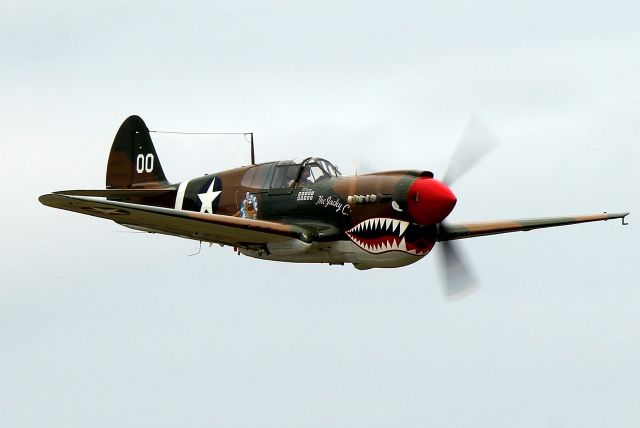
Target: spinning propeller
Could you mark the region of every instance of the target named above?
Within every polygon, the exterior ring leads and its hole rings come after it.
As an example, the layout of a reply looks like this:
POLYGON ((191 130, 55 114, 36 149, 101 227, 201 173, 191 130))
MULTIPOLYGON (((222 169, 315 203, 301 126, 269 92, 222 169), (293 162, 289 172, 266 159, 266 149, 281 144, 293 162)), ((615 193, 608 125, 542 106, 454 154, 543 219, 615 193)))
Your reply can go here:
MULTIPOLYGON (((447 188, 471 169, 498 144, 497 137, 476 117, 472 117, 467 125, 454 153, 442 181, 447 188)), ((444 275, 445 294, 451 299, 461 297, 473 291, 478 284, 470 265, 460 247, 452 241, 443 241, 438 244, 441 246, 440 259, 444 275)), ((441 231, 447 228, 446 222, 441 222, 438 226, 441 231)))

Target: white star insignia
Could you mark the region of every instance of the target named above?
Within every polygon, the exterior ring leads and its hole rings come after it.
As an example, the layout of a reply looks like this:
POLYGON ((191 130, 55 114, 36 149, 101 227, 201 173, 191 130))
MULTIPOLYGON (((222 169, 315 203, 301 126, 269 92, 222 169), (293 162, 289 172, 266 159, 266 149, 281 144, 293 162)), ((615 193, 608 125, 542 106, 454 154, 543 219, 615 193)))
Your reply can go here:
POLYGON ((213 206, 212 208, 213 203, 218 197, 221 191, 213 191, 214 185, 216 181, 216 178, 214 178, 205 194, 204 192, 197 195, 202 203, 200 213, 213 213, 213 206))

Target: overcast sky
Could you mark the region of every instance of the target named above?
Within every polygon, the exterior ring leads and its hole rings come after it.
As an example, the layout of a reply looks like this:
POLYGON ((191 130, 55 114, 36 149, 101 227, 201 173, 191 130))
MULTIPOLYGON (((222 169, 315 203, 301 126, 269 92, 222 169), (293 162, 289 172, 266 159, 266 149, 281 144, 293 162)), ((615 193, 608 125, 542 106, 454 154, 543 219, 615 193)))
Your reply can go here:
MULTIPOLYGON (((0 16, 0 166, 4 179, 0 255, 0 427, 402 426, 407 427, 635 427, 640 426, 640 271, 637 224, 640 151, 640 7, 636 1, 553 1, 235 2, 7 1, 0 16), (155 130, 255 132, 257 161, 317 155, 332 160, 347 174, 357 169, 421 168, 442 176, 469 117, 476 113, 490 125, 502 143, 452 188, 460 200, 449 220, 462 221, 632 211, 627 228, 614 221, 460 241, 482 283, 478 292, 451 304, 442 295, 436 253, 406 268, 360 272, 349 266, 280 264, 236 256, 231 249, 205 246, 197 257, 197 242, 132 232, 107 221, 48 208, 37 203, 38 195, 66 188, 103 188, 108 151, 118 126, 129 114, 138 114, 155 130)), ((248 162, 248 149, 240 143, 240 161, 225 139, 157 136, 157 150, 168 178, 176 181, 248 162)))

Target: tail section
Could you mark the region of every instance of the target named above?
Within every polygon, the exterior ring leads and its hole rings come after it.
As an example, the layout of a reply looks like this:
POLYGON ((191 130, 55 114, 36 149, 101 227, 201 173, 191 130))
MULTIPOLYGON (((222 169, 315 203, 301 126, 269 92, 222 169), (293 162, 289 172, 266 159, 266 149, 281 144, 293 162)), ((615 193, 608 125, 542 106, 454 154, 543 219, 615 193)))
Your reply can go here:
POLYGON ((150 136, 148 128, 140 117, 135 115, 127 118, 120 127, 116 135, 110 151, 107 167, 106 184, 106 189, 145 188, 161 187, 166 185, 167 181, 150 136))

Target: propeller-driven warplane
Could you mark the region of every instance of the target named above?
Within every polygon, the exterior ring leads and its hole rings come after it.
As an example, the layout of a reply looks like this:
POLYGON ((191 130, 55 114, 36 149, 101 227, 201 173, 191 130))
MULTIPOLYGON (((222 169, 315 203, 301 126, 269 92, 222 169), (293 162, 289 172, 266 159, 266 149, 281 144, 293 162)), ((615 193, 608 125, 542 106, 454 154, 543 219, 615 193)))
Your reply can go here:
POLYGON ((139 116, 131 116, 124 121, 116 135, 108 158, 105 189, 60 191, 40 196, 40 202, 48 206, 112 220, 120 225, 145 232, 166 234, 231 247, 241 254, 267 260, 307 263, 352 264, 359 269, 400 267, 414 263, 430 253, 436 243, 442 243, 447 276, 447 293, 453 295, 471 286, 471 277, 459 254, 449 242, 459 239, 620 218, 623 224, 628 213, 607 213, 579 216, 463 223, 444 223, 458 201, 448 186, 476 161, 481 153, 457 162, 458 170, 445 175, 443 181, 436 180, 433 173, 425 170, 395 170, 344 177, 335 165, 322 158, 310 157, 300 161, 287 160, 256 164, 251 146, 252 164, 175 183, 167 180, 146 125, 139 116))

